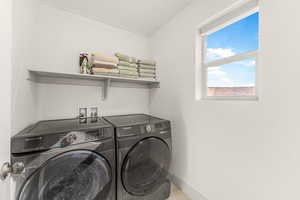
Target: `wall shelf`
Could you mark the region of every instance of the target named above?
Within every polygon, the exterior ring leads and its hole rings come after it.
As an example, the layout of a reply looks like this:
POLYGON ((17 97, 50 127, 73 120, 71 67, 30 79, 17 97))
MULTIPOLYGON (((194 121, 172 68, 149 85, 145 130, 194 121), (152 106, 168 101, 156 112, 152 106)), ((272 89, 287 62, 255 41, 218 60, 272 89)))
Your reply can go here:
POLYGON ((159 88, 160 83, 159 81, 143 79, 135 79, 119 77, 100 75, 93 75, 74 73, 69 73, 53 72, 38 70, 34 70, 28 69, 29 75, 28 80, 33 81, 38 83, 51 84, 77 85, 92 86, 102 86, 102 98, 103 100, 107 98, 108 92, 110 87, 141 88, 159 88))

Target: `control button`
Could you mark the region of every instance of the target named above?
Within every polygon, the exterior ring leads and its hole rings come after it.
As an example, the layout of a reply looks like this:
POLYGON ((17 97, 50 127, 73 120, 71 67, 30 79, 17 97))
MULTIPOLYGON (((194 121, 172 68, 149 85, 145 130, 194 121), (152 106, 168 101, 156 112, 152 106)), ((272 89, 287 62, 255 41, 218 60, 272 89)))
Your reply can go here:
POLYGON ((151 133, 152 130, 151 125, 146 125, 146 131, 147 133, 151 133))
POLYGON ((68 138, 71 144, 75 142, 77 139, 77 138, 76 134, 71 134, 68 138))

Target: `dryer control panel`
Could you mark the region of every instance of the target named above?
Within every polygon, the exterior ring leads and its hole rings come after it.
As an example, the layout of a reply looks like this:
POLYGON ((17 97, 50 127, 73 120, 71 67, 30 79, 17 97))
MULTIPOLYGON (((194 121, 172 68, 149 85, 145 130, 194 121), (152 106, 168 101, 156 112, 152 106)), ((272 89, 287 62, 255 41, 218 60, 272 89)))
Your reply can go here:
POLYGON ((123 127, 117 128, 117 136, 118 138, 122 137, 126 137, 137 136, 143 134, 143 135, 146 134, 150 135, 153 134, 164 134, 170 132, 171 128, 170 123, 169 121, 165 121, 158 123, 146 124, 130 126, 123 127))

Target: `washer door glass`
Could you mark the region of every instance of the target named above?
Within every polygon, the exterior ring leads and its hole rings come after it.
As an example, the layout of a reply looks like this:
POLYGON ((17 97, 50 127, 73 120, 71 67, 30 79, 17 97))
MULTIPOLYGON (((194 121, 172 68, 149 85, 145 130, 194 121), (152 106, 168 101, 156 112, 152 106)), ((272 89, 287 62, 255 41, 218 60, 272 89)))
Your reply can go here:
POLYGON ((128 193, 138 196, 143 196, 153 192, 159 188, 165 181, 167 177, 171 159, 171 154, 170 150, 165 142, 160 139, 156 138, 148 138, 139 142, 130 150, 125 159, 123 163, 122 170, 122 181, 124 186, 128 193))
POLYGON ((72 151, 62 154, 51 159, 46 162, 45 165, 38 170, 28 179, 19 195, 19 200, 93 200, 106 200, 111 186, 111 169, 107 161, 99 155, 93 152, 80 150, 81 151, 72 151))

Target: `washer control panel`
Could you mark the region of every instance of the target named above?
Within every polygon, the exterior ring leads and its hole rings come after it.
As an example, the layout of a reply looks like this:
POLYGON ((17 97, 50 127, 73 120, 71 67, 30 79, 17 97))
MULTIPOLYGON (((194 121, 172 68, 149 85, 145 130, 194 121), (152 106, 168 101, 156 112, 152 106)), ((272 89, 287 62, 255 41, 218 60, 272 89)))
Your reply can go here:
POLYGON ((67 146, 72 145, 83 143, 90 142, 102 139, 104 138, 106 134, 104 129, 96 129, 98 130, 90 131, 73 131, 63 136, 54 146, 59 147, 63 147, 67 146))

